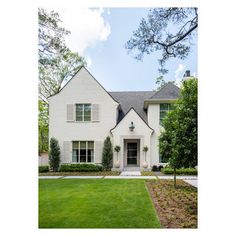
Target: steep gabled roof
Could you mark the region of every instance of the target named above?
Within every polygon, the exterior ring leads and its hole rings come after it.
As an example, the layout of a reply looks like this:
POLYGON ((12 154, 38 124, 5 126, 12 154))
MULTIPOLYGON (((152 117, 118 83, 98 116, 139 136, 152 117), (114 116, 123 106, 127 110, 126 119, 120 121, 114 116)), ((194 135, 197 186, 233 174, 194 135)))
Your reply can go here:
POLYGON ((80 71, 80 70, 84 69, 94 80, 112 99, 117 103, 120 103, 114 99, 107 91, 98 81, 99 80, 96 80, 94 76, 89 72, 87 68, 84 65, 80 67, 74 74, 69 81, 67 81, 65 85, 61 88, 59 92, 55 94, 48 97, 49 98, 50 98, 56 95, 60 94, 61 91, 71 82, 80 71))
POLYGON ((124 91, 120 92, 109 92, 110 95, 119 103, 121 107, 121 111, 119 111, 118 123, 123 117, 124 117, 129 110, 133 107, 134 109, 142 119, 146 122, 147 122, 147 116, 146 112, 143 108, 143 104, 145 99, 148 99, 155 94, 155 91, 124 91))
POLYGON ((147 124, 149 123, 145 121, 133 107, 131 107, 122 118, 115 126, 116 127, 113 127, 110 131, 110 132, 115 129, 128 114, 129 112, 133 110, 137 115, 146 125, 153 133, 154 130, 147 124))
POLYGON ((173 84, 174 83, 169 82, 166 84, 159 90, 153 95, 148 99, 151 100, 168 100, 177 99, 179 97, 180 93, 180 88, 173 84))

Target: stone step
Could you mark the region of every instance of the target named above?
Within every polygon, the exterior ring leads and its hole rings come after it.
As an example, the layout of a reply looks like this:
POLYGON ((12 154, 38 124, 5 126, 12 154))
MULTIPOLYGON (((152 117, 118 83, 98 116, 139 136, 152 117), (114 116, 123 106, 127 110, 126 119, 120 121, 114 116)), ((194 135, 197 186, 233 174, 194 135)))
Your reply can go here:
POLYGON ((119 175, 122 176, 141 176, 141 172, 139 171, 121 171, 123 172, 119 175))
POLYGON ((140 167, 124 167, 124 169, 122 170, 127 171, 140 171, 140 167))

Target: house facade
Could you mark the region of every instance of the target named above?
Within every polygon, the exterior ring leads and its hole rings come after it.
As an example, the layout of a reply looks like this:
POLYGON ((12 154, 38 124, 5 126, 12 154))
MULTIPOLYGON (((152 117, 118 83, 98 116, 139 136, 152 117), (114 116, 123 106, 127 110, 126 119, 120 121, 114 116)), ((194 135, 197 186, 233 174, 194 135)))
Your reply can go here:
POLYGON ((163 164, 159 154, 158 139, 162 128, 161 124, 163 117, 173 108, 172 104, 178 97, 180 92, 179 88, 171 83, 167 84, 157 91, 109 92, 93 77, 85 67, 82 67, 76 74, 63 88, 59 93, 49 98, 49 138, 54 137, 58 140, 61 150, 61 163, 89 163, 100 164, 102 160, 103 143, 106 137, 110 136, 113 146, 120 145, 120 152, 113 155, 113 170, 123 170, 131 168, 141 169, 149 169, 154 165, 163 164), (148 147, 147 153, 142 150, 145 146, 148 147))

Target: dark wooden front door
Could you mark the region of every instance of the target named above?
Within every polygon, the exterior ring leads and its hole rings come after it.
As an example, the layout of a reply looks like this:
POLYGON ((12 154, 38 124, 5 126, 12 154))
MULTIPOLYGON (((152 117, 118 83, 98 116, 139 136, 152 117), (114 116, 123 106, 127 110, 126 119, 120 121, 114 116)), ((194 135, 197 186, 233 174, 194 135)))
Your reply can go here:
POLYGON ((136 142, 128 142, 127 145, 127 165, 137 165, 137 161, 138 147, 138 143, 136 142))

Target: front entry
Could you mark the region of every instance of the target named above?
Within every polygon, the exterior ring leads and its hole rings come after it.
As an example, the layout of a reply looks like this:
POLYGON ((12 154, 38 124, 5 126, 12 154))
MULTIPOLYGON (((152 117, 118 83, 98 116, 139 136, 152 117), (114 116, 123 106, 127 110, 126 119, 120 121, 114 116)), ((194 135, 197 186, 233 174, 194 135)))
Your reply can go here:
POLYGON ((138 153, 138 143, 136 142, 127 142, 127 165, 133 166, 139 164, 137 163, 138 153))

